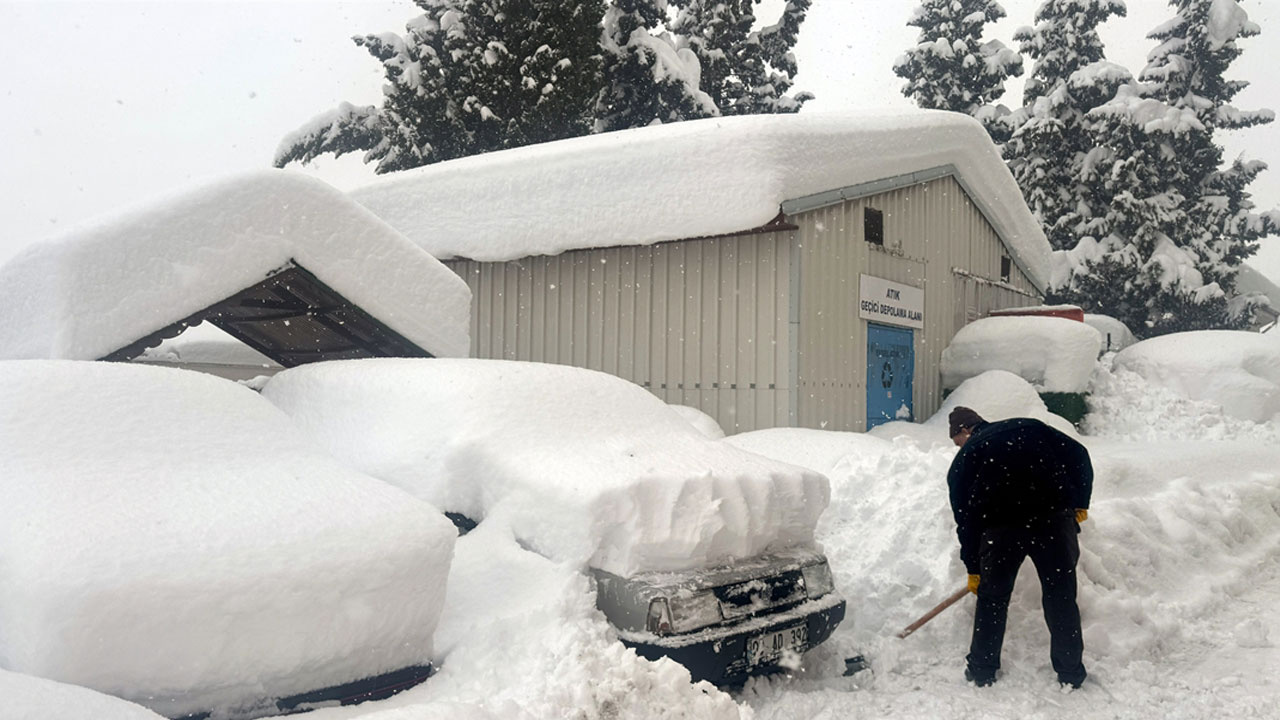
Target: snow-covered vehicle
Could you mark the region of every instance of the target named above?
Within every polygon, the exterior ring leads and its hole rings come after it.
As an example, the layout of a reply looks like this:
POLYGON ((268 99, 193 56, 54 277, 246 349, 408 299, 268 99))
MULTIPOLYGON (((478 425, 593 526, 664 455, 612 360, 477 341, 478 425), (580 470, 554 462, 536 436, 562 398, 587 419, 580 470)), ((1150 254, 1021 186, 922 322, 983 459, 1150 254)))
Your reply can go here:
POLYGON ((434 636, 457 532, 436 510, 383 482, 343 466, 304 437, 283 413, 246 387, 201 373, 120 363, 26 360, 0 363, 0 668, 114 695, 169 717, 246 718, 386 696, 430 676, 434 636))
POLYGON ((333 454, 359 470, 399 486, 454 516, 506 527, 520 544, 553 560, 578 564, 596 579, 597 605, 627 644, 649 659, 666 655, 684 664, 695 678, 730 684, 757 672, 767 672, 826 639, 845 615, 845 600, 835 591, 826 559, 814 543, 814 528, 829 499, 829 481, 820 473, 767 459, 706 437, 662 401, 636 385, 607 374, 566 366, 491 360, 379 359, 311 364, 283 371, 268 382, 262 391, 333 454))

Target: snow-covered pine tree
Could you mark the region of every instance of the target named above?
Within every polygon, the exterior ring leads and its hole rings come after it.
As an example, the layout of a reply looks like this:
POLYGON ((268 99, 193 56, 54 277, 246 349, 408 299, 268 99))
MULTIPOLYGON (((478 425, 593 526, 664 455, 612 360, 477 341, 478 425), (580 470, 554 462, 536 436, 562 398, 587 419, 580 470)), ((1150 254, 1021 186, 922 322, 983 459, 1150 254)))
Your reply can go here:
POLYGON ((1256 252, 1258 240, 1277 231, 1280 213, 1257 214, 1246 188, 1266 166, 1264 162, 1235 159, 1229 167, 1223 167, 1223 150, 1214 134, 1219 130, 1236 130, 1274 121, 1273 110, 1242 111, 1229 104, 1249 82, 1225 79, 1229 66, 1242 52, 1235 40, 1256 36, 1261 29, 1234 0, 1171 0, 1178 12, 1173 19, 1153 31, 1149 37, 1160 41, 1139 79, 1152 84, 1150 96, 1165 102, 1169 106, 1194 112, 1199 124, 1191 134, 1189 152, 1178 157, 1178 189, 1198 223, 1174 242, 1195 254, 1198 267, 1208 282, 1216 282, 1230 294, 1240 262, 1256 252))
POLYGON ((1022 75, 1021 57, 998 40, 982 41, 984 26, 1005 16, 1003 8, 993 0, 924 0, 915 9, 907 24, 921 29, 917 44, 894 62, 894 72, 908 81, 902 92, 921 107, 962 112, 978 118, 998 142, 1003 142, 1005 133, 1000 119, 1008 110, 991 104, 1004 93, 1004 82, 1008 77, 1022 75))
POLYGON ((276 153, 275 165, 309 160, 326 153, 366 152, 365 162, 376 162, 376 172, 385 173, 474 154, 590 133, 591 110, 600 86, 601 61, 599 43, 604 0, 415 0, 424 13, 408 23, 404 37, 391 33, 352 38, 384 65, 385 83, 383 105, 358 107, 347 104, 318 117, 284 139, 276 153))
POLYGON ((1171 240, 1195 221, 1188 214, 1182 196, 1172 189, 1167 170, 1190 145, 1190 132, 1197 122, 1193 112, 1173 108, 1144 95, 1149 89, 1135 82, 1121 87, 1113 99, 1088 113, 1083 125, 1098 141, 1083 161, 1083 178, 1092 206, 1099 210, 1081 240, 1062 257, 1074 266, 1067 278, 1059 277, 1048 301, 1074 303, 1089 312, 1111 315, 1122 321, 1141 339, 1160 333, 1157 328, 1169 325, 1165 313, 1171 297, 1197 292, 1196 299, 1205 302, 1206 318, 1219 326, 1226 322, 1226 300, 1216 285, 1207 289, 1191 258, 1171 240))
POLYGON ((671 26, 679 47, 690 49, 699 60, 701 72, 701 89, 709 95, 722 114, 727 115, 797 112, 812 95, 804 92, 788 96, 797 67, 792 50, 811 0, 789 0, 776 24, 754 31, 756 20, 755 9, 761 0, 671 0, 680 11, 671 26))
POLYGON ((1130 73, 1122 67, 1106 62, 1097 27, 1113 15, 1125 15, 1126 9, 1121 0, 1044 0, 1035 14, 1036 26, 1020 28, 1014 36, 1020 43, 1020 52, 1035 60, 1024 87, 1023 106, 1004 120, 1013 132, 1003 148, 1004 155, 1028 205, 1041 224, 1052 247, 1059 250, 1074 248, 1084 224, 1093 216, 1088 189, 1083 186, 1082 162, 1094 145, 1093 136, 1081 125, 1086 112, 1111 99, 1118 87, 1132 80, 1130 73))
POLYGON ((678 49, 668 34, 652 32, 665 22, 668 0, 612 0, 605 13, 603 35, 600 42, 604 57, 604 85, 597 97, 595 111, 595 131, 607 131, 714 116, 720 114, 712 98, 700 89, 700 69, 697 57, 688 48, 678 49))
POLYGON ((1240 327, 1248 316, 1232 310, 1235 276, 1241 261, 1256 251, 1258 240, 1277 231, 1280 212, 1257 213, 1245 187, 1266 165, 1237 159, 1224 168, 1223 151, 1214 138, 1214 130, 1246 127, 1273 119, 1270 111, 1241 112, 1228 104, 1245 83, 1226 80, 1222 75, 1240 52, 1234 41, 1259 32, 1234 0, 1173 0, 1178 15, 1149 36, 1160 41, 1138 83, 1123 86, 1113 100, 1089 113, 1086 122, 1098 145, 1085 160, 1086 180, 1094 197, 1093 207, 1105 208, 1081 243, 1069 253, 1074 268, 1069 279, 1056 287, 1052 301, 1068 301, 1121 318, 1140 338, 1180 330, 1240 327))

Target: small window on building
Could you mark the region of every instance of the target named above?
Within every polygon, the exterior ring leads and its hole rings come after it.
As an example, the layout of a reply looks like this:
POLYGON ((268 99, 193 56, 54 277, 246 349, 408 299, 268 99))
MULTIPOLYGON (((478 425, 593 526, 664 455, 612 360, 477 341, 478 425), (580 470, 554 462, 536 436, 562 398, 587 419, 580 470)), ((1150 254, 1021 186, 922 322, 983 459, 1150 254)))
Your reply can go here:
POLYGON ((1008 282, 1011 277, 1011 258, 1006 255, 1002 255, 1001 260, 1000 276, 1002 281, 1008 282))
POLYGON ((880 210, 869 207, 864 207, 864 237, 867 243, 884 246, 884 235, 883 214, 880 210))

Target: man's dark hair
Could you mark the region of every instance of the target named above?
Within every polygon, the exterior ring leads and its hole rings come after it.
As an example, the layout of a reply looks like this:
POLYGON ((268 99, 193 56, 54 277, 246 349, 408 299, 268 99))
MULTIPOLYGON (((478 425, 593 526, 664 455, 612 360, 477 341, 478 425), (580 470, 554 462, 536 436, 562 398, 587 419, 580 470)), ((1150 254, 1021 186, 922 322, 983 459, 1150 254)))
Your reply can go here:
POLYGON ((948 415, 949 425, 949 437, 954 437, 964 430, 971 430, 978 425, 986 421, 975 411, 970 408, 962 406, 958 406, 948 415))

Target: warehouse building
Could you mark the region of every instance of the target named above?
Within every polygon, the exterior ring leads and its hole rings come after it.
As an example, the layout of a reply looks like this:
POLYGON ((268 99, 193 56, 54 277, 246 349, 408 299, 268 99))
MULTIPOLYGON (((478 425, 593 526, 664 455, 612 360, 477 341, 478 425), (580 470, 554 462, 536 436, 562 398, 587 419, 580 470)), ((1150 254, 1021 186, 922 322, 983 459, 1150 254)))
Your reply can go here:
POLYGON ((478 156, 395 174, 351 193, 354 199, 453 269, 471 288, 471 355, 559 363, 607 371, 643 386, 668 402, 696 407, 712 415, 729 433, 782 426, 862 431, 887 420, 926 417, 941 405, 940 354, 960 326, 995 309, 1041 304, 1051 251, 991 141, 975 120, 951 113, 913 111, 893 114, 757 116, 709 119, 586 137, 478 156))

